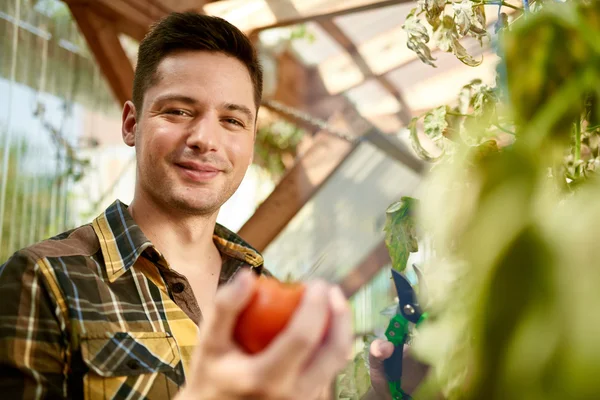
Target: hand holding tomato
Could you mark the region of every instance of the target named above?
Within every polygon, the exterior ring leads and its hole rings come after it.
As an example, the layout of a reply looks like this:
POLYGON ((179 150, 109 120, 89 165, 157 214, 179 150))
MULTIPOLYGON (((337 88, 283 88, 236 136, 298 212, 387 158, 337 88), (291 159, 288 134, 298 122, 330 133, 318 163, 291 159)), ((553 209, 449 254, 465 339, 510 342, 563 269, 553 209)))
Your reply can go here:
POLYGON ((242 398, 314 400, 332 382, 336 375, 348 362, 353 338, 350 309, 347 301, 339 288, 319 281, 298 285, 287 286, 267 279, 258 279, 248 271, 241 271, 233 282, 220 288, 215 299, 215 309, 211 316, 201 324, 198 342, 187 377, 187 383, 177 399, 184 400, 190 398, 206 400, 213 399, 225 400, 242 398), (273 312, 273 318, 265 317, 264 309, 278 310, 273 312), (254 327, 248 330, 243 327, 254 327))
MULTIPOLYGON (((282 283, 274 279, 262 277, 256 284, 250 301, 239 316, 234 329, 234 339, 240 346, 250 354, 254 354, 265 349, 270 343, 286 326, 300 303, 307 287, 302 283, 282 283)), ((328 322, 322 333, 326 335, 330 322, 329 317, 328 322)))

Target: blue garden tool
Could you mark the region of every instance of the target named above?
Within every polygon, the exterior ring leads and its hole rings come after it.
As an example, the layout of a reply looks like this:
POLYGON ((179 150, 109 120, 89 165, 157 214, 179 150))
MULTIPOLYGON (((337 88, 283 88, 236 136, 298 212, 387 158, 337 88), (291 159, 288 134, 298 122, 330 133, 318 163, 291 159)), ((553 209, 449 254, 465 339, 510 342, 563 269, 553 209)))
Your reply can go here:
MULTIPOLYGON (((412 327, 419 325, 426 317, 419 306, 415 291, 406 277, 393 269, 392 274, 398 297, 399 302, 396 314, 391 320, 386 330, 385 334, 388 340, 394 344, 395 348, 392 356, 384 361, 384 369, 385 373, 393 400, 412 400, 411 396, 402 390, 402 373, 403 351, 404 346, 409 340, 412 327)), ((420 282, 422 280, 422 275, 416 266, 413 266, 420 282)))

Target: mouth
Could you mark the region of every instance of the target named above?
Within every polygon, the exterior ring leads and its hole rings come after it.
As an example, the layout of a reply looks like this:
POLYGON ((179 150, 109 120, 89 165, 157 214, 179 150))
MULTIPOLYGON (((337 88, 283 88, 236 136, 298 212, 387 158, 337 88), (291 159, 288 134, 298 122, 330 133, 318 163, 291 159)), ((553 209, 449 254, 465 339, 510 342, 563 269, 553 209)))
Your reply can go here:
POLYGON ((183 162, 174 164, 178 167, 177 169, 182 173, 184 177, 195 182, 204 182, 209 181, 216 177, 222 171, 219 169, 209 164, 200 163, 192 162, 183 162))

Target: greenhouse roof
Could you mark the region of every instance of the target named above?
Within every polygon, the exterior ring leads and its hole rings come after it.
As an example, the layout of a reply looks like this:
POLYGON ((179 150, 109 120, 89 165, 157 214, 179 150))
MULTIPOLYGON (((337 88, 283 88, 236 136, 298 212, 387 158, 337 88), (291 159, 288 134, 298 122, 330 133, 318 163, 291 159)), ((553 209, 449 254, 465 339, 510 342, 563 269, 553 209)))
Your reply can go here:
MULTIPOLYGON (((265 108, 281 112, 281 105, 291 107, 292 112, 303 112, 354 137, 366 134, 375 140, 352 142, 331 134, 331 129, 314 129, 321 122, 299 121, 312 126, 314 135, 306 138, 303 152, 272 192, 240 230, 243 237, 277 263, 282 253, 295 254, 294 259, 321 259, 335 245, 339 247, 336 263, 350 264, 369 259, 385 260, 376 256, 384 251, 382 225, 385 206, 402 195, 410 194, 418 187, 419 176, 426 166, 416 157, 408 142, 406 128, 412 117, 432 108, 455 100, 461 87, 476 78, 491 82, 498 58, 487 44, 484 48, 474 39, 463 40, 463 46, 477 59, 483 58, 483 64, 476 69, 465 65, 453 55, 434 48, 435 68, 425 64, 407 46, 407 36, 402 27, 407 15, 418 3, 404 0, 177 0, 63 0, 69 7, 119 102, 127 100, 131 91, 136 43, 143 37, 152 23, 169 12, 194 10, 226 19, 248 34, 257 45, 265 62, 265 108)), ((497 19, 498 6, 490 5, 486 7, 488 27, 497 19)), ((283 116, 297 120, 297 116, 288 112, 283 116)))

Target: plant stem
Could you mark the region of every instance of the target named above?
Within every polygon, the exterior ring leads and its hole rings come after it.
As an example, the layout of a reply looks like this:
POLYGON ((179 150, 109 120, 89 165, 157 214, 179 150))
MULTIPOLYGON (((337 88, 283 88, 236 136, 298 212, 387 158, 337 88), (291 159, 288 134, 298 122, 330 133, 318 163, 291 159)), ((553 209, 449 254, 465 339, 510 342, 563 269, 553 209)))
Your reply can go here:
POLYGON ((586 132, 592 132, 600 128, 600 125, 596 125, 594 126, 589 126, 586 128, 586 132))
MULTIPOLYGON (((505 7, 520 11, 524 11, 523 7, 516 6, 503 1, 491 0, 485 0, 481 1, 473 1, 473 7, 480 5, 501 5, 505 7)), ((446 1, 445 5, 452 5, 459 2, 453 1, 446 1)))
POLYGON ((513 135, 513 136, 517 134, 516 133, 505 128, 498 124, 491 124, 495 127, 506 133, 513 135))
POLYGON ((460 117, 467 117, 474 118, 474 116, 469 114, 465 114, 453 112, 451 111, 447 111, 446 114, 448 115, 460 117))
MULTIPOLYGON (((581 156, 581 120, 582 119, 578 118, 574 126, 575 143, 574 148, 574 163, 577 164, 579 163, 581 156)), ((575 175, 578 179, 581 173, 580 169, 581 165, 576 165, 575 171, 575 175)))
POLYGON ((488 5, 499 5, 499 2, 502 6, 516 10, 523 11, 523 8, 510 4, 504 1, 500 2, 492 0, 485 0, 481 2, 481 4, 488 5))

